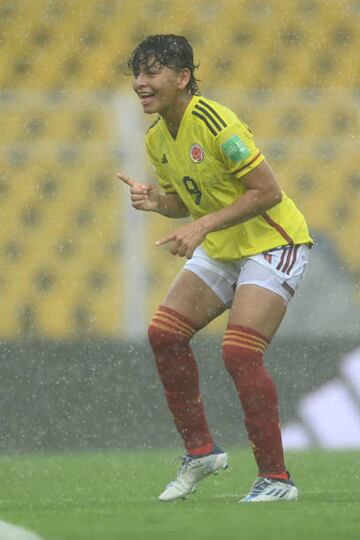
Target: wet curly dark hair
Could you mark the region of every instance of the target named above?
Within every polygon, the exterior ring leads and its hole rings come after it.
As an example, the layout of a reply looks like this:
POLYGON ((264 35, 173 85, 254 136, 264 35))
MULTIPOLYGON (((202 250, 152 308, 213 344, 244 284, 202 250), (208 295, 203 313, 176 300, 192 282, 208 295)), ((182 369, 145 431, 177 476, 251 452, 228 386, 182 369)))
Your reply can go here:
POLYGON ((179 71, 185 68, 189 69, 191 75, 187 87, 192 95, 200 95, 198 84, 198 79, 195 78, 194 72, 198 65, 194 64, 192 47, 185 37, 173 34, 159 34, 148 36, 135 47, 130 56, 128 62, 128 69, 133 76, 137 76, 144 65, 148 65, 150 61, 179 71))

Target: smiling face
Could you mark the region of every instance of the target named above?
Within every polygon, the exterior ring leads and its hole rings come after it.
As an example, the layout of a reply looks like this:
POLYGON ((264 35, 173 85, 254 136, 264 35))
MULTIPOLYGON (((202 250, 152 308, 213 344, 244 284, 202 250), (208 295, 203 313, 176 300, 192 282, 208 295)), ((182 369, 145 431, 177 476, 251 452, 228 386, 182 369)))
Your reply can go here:
POLYGON ((183 98, 189 94, 187 87, 190 76, 190 71, 186 68, 179 71, 155 61, 151 60, 139 67, 139 72, 134 73, 133 87, 140 99, 143 109, 146 114, 158 113, 162 116, 168 116, 171 112, 183 98))

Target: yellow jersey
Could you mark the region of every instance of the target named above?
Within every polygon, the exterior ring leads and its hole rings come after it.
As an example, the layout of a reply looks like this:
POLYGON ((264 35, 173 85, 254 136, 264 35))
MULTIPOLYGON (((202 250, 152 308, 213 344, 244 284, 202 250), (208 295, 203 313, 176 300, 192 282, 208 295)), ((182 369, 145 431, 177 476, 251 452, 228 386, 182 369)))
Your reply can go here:
MULTIPOLYGON (((255 144, 252 134, 247 125, 238 118, 235 113, 224 106, 201 96, 193 96, 184 113, 176 138, 171 135, 163 119, 159 115, 148 130, 145 140, 148 155, 155 169, 160 184, 166 193, 177 193, 188 209, 192 217, 196 219, 230 205, 246 191, 242 178, 261 163, 265 158, 255 144)), ((235 260, 288 244, 312 243, 304 217, 290 198, 283 191, 281 202, 269 210, 245 222, 207 235, 202 245, 210 257, 222 260, 235 260)))

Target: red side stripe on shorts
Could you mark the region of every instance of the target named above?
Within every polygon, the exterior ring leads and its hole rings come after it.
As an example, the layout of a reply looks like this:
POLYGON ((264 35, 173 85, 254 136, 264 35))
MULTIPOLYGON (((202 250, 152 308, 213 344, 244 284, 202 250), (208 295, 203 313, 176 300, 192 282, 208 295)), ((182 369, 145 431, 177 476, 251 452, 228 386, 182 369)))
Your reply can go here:
POLYGON ((280 270, 282 268, 284 261, 285 256, 288 249, 288 247, 284 247, 282 250, 282 252, 280 260, 276 268, 278 270, 280 270))
POLYGON ((286 273, 289 274, 293 268, 296 261, 298 249, 299 249, 299 245, 296 245, 293 251, 292 261, 291 262, 289 268, 288 268, 286 273))
POLYGON ((287 270, 290 264, 291 258, 294 250, 294 246, 291 246, 288 250, 285 264, 283 268, 281 270, 282 272, 287 273, 287 270))

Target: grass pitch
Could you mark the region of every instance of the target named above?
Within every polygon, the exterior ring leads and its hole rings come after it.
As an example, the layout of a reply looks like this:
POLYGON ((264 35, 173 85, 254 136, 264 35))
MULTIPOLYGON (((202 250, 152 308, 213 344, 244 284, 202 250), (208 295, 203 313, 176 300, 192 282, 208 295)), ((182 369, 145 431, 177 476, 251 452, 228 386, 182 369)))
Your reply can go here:
POLYGON ((287 454, 287 463, 300 491, 299 501, 245 505, 238 504, 239 497, 246 493, 257 474, 250 451, 235 449, 228 451, 230 468, 206 479, 199 484, 197 492, 186 500, 173 503, 159 503, 156 497, 173 477, 177 466, 170 462, 175 452, 163 451, 100 453, 59 456, 20 456, 0 458, 0 519, 29 529, 39 534, 46 540, 217 540, 222 539, 279 540, 284 539, 315 540, 358 540, 360 536, 360 452, 334 452, 314 451, 287 454))

